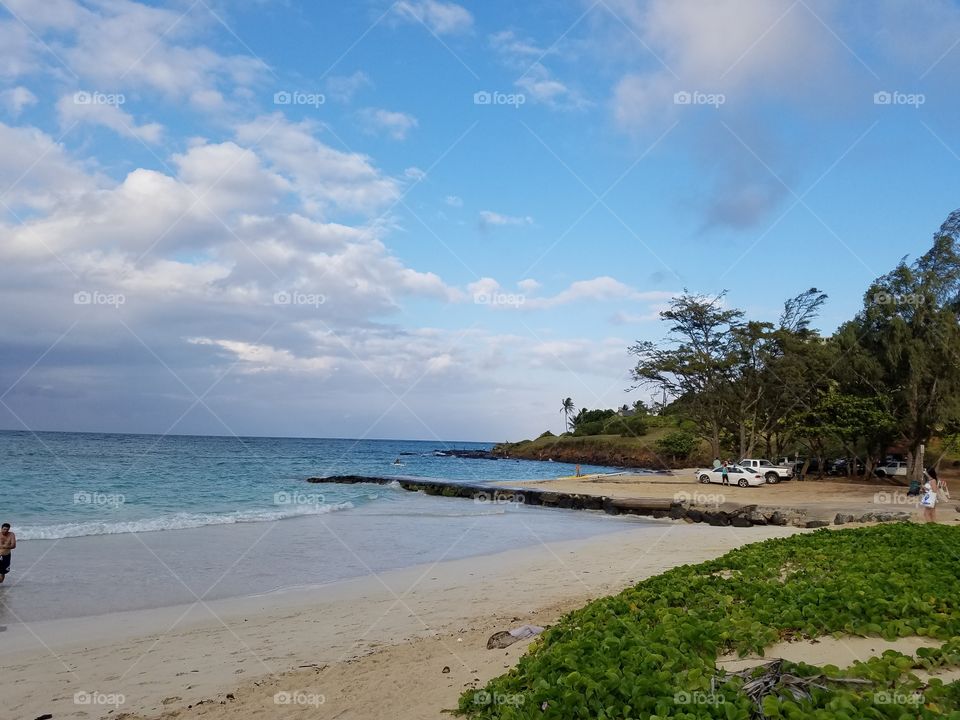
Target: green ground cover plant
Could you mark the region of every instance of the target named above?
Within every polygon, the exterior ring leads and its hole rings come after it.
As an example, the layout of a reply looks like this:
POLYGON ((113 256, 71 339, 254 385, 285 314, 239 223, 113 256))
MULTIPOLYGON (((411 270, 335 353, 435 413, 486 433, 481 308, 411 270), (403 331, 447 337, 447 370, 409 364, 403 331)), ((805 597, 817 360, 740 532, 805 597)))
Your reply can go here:
POLYGON ((839 531, 821 531, 747 545, 710 562, 679 567, 570 613, 536 640, 515 668, 482 688, 462 694, 458 712, 473 718, 560 720, 570 718, 597 720, 722 718, 728 720, 767 718, 851 720, 855 718, 960 718, 960 682, 922 681, 916 672, 960 666, 960 527, 903 523, 839 531), (774 679, 762 667, 738 677, 718 671, 717 658, 727 653, 759 654, 779 640, 813 639, 828 635, 860 635, 893 639, 910 636, 930 637, 939 647, 921 648, 914 657, 891 651, 846 667, 778 663, 774 679))

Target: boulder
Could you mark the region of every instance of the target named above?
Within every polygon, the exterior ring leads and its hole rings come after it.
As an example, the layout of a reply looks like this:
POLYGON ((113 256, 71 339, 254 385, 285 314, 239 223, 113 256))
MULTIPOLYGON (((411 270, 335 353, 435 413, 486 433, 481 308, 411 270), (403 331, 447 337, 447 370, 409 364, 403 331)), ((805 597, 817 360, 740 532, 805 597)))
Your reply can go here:
POLYGON ((829 522, 821 520, 810 520, 805 523, 805 528, 819 528, 831 525, 829 522))
POLYGON ((834 519, 834 525, 842 525, 848 523, 853 522, 855 518, 852 514, 837 513, 834 519))

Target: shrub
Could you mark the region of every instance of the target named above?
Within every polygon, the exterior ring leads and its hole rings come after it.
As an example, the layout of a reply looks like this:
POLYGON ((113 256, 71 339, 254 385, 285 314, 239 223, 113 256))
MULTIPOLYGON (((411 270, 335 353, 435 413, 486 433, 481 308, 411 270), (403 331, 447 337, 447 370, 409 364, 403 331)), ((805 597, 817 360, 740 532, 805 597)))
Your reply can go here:
POLYGON ((550 430, 548 430, 539 435, 537 439, 545 438, 549 438, 556 437, 550 430))
POLYGON ((574 433, 575 436, 589 436, 602 434, 604 427, 604 422, 601 420, 597 420, 593 421, 580 423, 576 426, 574 433))
POLYGON ((697 446, 698 442, 697 437, 688 432, 683 430, 678 430, 669 433, 656 442, 657 450, 664 455, 668 455, 675 459, 689 457, 697 446))

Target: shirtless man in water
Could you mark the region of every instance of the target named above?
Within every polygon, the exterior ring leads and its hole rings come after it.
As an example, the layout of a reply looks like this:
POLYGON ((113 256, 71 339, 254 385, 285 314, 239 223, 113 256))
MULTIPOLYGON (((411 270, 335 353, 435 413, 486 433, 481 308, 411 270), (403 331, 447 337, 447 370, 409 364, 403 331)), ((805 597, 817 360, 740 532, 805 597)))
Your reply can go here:
POLYGON ((12 551, 16 546, 16 537, 14 533, 10 531, 10 523, 3 523, 0 527, 0 584, 4 581, 6 575, 9 571, 12 551))

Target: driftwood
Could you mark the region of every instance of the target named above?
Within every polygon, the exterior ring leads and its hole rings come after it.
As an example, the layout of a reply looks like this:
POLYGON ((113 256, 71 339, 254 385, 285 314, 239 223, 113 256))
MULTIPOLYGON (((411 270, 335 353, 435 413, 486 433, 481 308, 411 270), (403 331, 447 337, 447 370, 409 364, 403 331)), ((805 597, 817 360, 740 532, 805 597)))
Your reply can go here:
POLYGON ((739 677, 746 680, 740 691, 751 700, 754 706, 753 717, 764 719, 763 704, 764 698, 769 695, 780 696, 787 692, 797 701, 813 698, 809 689, 814 688, 825 690, 830 689, 825 683, 838 683, 860 685, 873 685, 872 681, 860 679, 830 678, 820 675, 809 677, 800 677, 783 671, 783 659, 777 659, 763 665, 745 669, 728 675, 734 677, 739 677))

